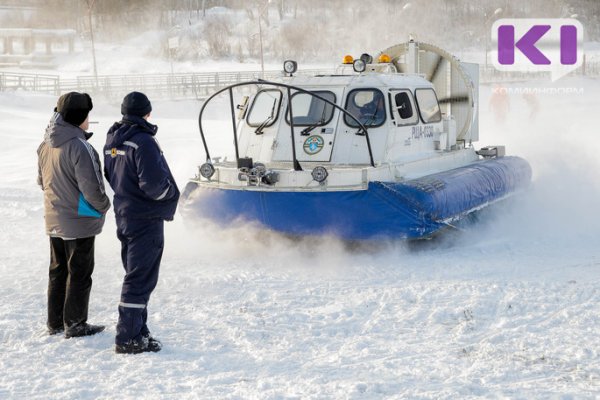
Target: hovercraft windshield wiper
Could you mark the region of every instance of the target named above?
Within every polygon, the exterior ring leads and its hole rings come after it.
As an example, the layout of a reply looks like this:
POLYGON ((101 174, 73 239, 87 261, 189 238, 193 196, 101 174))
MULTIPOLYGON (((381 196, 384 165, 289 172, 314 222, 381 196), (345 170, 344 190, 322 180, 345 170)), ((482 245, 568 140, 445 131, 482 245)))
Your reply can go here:
POLYGON ((270 123, 274 120, 274 117, 277 100, 275 98, 273 101, 273 105, 271 110, 271 114, 259 125, 255 131, 255 135, 259 135, 263 134, 263 129, 270 123))
POLYGON ((326 108, 324 105, 322 114, 321 119, 315 123, 311 125, 310 125, 301 131, 300 134, 303 136, 308 136, 313 129, 324 124, 325 122, 326 108))
MULTIPOLYGON (((376 116, 376 114, 371 114, 373 115, 368 116, 363 125, 366 128, 371 126, 374 124, 376 116)), ((364 136, 366 133, 361 126, 358 130, 355 134, 357 135, 364 136)))

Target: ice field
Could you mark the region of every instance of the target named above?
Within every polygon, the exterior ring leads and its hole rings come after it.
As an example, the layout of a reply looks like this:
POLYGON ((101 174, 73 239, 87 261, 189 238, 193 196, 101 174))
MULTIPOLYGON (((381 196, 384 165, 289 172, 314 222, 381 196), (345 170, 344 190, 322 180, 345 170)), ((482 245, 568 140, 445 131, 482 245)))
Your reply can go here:
MULTIPOLYGON (((166 241, 160 279, 149 305, 149 328, 165 345, 161 353, 126 356, 114 354, 114 331, 123 272, 112 210, 96 243, 96 267, 90 305, 90 322, 108 325, 106 331, 93 337, 70 339, 45 334, 46 291, 49 248, 43 225, 42 193, 35 183, 37 168, 36 152, 57 97, 23 92, 0 93, 0 392, 0 398, 29 399, 163 399, 233 399, 522 398, 594 399, 600 396, 600 137, 598 105, 600 80, 573 76, 550 84, 549 80, 480 87, 480 140, 476 147, 506 143, 508 154, 518 155, 530 161, 534 175, 531 189, 519 197, 481 213, 479 221, 462 232, 451 232, 429 242, 413 244, 392 241, 374 246, 354 246, 329 238, 294 240, 245 225, 224 229, 205 223, 184 222, 180 214, 166 227, 166 241), (507 91, 508 108, 498 106, 498 92, 507 91), (525 87, 537 91, 533 99, 518 92, 525 87)), ((198 101, 155 101, 151 121, 159 126, 158 138, 181 190, 204 158, 197 126, 198 101)), ((107 129, 119 116, 119 102, 97 99, 89 119, 94 120, 92 146, 101 151, 107 129)), ((229 119, 212 121, 208 138, 224 150, 230 144, 229 119)))

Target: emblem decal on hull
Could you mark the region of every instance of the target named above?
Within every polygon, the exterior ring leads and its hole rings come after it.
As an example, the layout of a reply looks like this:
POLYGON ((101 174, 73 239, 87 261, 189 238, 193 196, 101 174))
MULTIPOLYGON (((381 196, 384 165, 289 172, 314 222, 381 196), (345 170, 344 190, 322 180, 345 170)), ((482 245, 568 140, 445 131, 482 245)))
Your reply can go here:
POLYGON ((312 135, 305 140, 303 146, 305 153, 312 155, 319 153, 322 149, 324 145, 324 140, 321 136, 317 135, 312 135))

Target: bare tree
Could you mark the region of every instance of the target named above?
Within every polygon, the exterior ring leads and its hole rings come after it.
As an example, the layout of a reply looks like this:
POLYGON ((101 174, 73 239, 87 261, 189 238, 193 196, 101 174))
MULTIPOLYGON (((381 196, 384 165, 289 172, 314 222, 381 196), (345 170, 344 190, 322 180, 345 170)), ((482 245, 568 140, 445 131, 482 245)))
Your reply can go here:
POLYGON ((203 36, 208 46, 209 55, 210 54, 216 57, 220 57, 229 56, 231 51, 230 39, 231 37, 231 22, 227 17, 219 15, 207 15, 203 31, 203 36))

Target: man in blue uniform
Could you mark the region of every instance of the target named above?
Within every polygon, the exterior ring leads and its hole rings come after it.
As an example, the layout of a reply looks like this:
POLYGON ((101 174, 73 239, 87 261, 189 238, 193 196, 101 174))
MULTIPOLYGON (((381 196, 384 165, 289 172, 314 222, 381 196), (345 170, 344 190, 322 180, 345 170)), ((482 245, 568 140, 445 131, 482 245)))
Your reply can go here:
POLYGON ((105 175, 114 192, 114 208, 117 225, 117 235, 121 243, 121 257, 126 274, 124 278, 119 309, 115 349, 117 353, 136 353, 161 351, 161 343, 152 337, 146 324, 147 318, 147 305, 151 294, 157 283, 164 242, 164 221, 169 221, 173 219, 180 193, 161 150, 155 138, 158 127, 147 121, 152 109, 150 101, 143 93, 133 92, 125 96, 121 108, 123 118, 109 129, 104 149, 105 159, 105 175))

